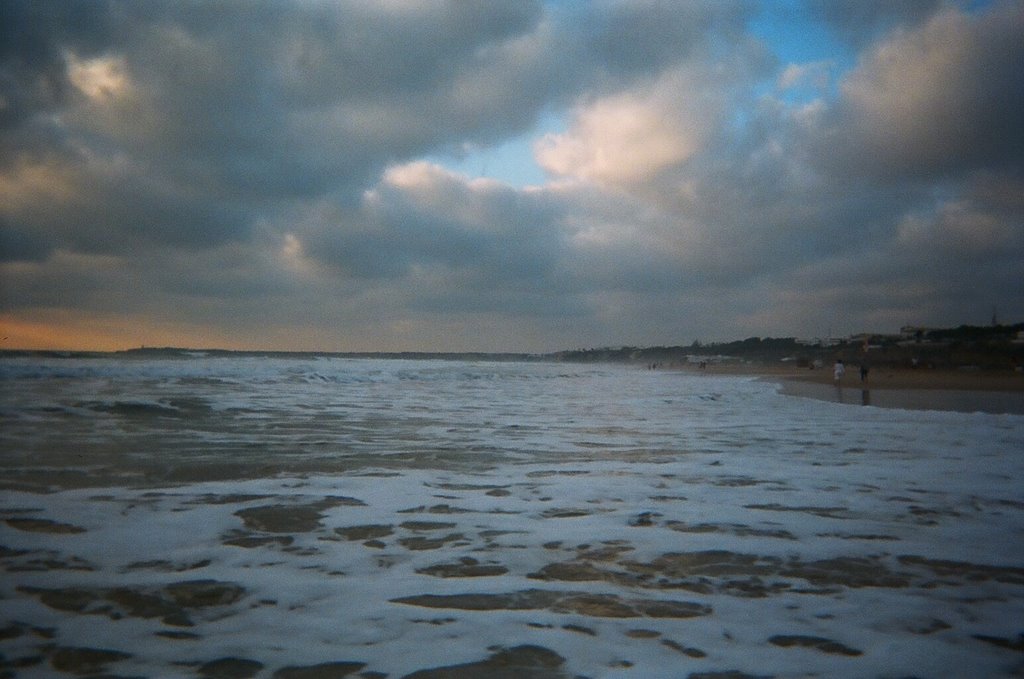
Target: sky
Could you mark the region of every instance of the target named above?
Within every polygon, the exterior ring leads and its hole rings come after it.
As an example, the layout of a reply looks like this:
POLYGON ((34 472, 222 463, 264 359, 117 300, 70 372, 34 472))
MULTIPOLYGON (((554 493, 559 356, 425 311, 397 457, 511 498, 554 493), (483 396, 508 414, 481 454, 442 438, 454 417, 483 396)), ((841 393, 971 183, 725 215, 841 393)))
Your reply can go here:
POLYGON ((820 338, 924 326, 1021 322, 1024 312, 1024 1, 804 0, 417 2, 412 0, 0 1, 0 335, 2 348, 117 349, 146 346, 339 351, 551 351, 584 347, 672 345, 761 337, 820 338))

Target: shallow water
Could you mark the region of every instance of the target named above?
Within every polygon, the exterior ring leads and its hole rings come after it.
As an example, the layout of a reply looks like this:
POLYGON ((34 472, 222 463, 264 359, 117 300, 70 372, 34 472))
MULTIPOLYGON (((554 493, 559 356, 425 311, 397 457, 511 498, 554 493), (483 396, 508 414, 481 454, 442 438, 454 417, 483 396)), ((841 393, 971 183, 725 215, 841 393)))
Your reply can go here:
POLYGON ((0 465, 5 490, 0 499, 0 671, 23 677, 98 674, 125 676, 390 677, 686 677, 733 671, 738 676, 1017 676, 1024 670, 1020 633, 1024 612, 1024 416, 870 408, 791 397, 758 380, 636 370, 614 366, 305 359, 199 358, 192 360, 6 360, 0 363, 0 465))

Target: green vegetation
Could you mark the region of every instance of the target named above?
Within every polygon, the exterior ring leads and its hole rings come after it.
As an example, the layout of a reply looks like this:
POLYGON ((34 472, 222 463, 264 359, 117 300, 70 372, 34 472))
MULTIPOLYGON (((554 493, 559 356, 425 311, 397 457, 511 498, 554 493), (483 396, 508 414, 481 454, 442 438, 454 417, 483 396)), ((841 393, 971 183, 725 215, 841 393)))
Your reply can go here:
POLYGON ((970 326, 942 329, 908 329, 898 335, 864 334, 845 339, 811 343, 799 341, 795 338, 766 338, 754 337, 732 342, 703 344, 697 341, 688 346, 634 347, 583 349, 559 352, 552 356, 558 360, 581 362, 633 362, 645 364, 672 365, 705 361, 735 360, 758 363, 792 362, 800 366, 809 366, 816 362, 830 363, 839 357, 852 364, 864 361, 874 367, 914 367, 1000 369, 1012 369, 1024 364, 1024 322, 1014 325, 970 326))

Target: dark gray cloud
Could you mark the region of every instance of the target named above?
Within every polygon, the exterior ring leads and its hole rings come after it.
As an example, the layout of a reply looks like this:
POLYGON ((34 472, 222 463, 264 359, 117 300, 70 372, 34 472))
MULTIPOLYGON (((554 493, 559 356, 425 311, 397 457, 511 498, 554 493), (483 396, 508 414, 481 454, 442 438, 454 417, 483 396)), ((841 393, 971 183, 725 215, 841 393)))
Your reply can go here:
POLYGON ((1000 4, 976 18, 953 10, 941 10, 911 32, 898 33, 868 47, 855 70, 842 83, 842 98, 832 113, 818 151, 833 173, 840 174, 848 170, 877 177, 885 183, 895 178, 936 178, 986 168, 1002 167, 1017 172, 1024 170, 1024 127, 1018 122, 1024 106, 1024 83, 1017 65, 1024 62, 1024 43, 1019 39, 1024 29, 1024 4, 1000 4))
POLYGON ((13 0, 0 5, 0 94, 3 98, 3 105, 0 109, 0 130, 4 131, 4 141, 9 140, 8 133, 29 121, 39 113, 60 108, 74 91, 67 77, 65 50, 72 49, 89 57, 108 45, 112 33, 107 6, 102 2, 77 1, 46 3, 13 0))
POLYGON ((49 244, 45 238, 31 229, 21 226, 16 228, 11 226, 4 220, 0 219, 0 261, 41 261, 45 259, 50 250, 49 244))
POLYGON ((845 0, 810 0, 807 5, 809 10, 820 18, 840 37, 853 46, 859 48, 882 37, 895 30, 914 30, 943 6, 943 0, 859 0, 852 2, 845 0))
MULTIPOLYGON (((564 233, 557 226, 563 206, 541 193, 525 194, 493 181, 468 182, 435 166, 420 163, 389 172, 376 188, 368 192, 356 210, 345 210, 337 205, 320 206, 296 233, 309 245, 310 258, 348 277, 402 280, 414 269, 431 269, 455 276, 459 284, 479 296, 510 288, 550 293, 567 246, 564 233)), ((496 300, 493 304, 500 308, 504 303, 496 300)))
POLYGON ((709 40, 723 39, 723 35, 734 41, 738 38, 743 25, 756 9, 753 4, 731 0, 719 2, 712 12, 707 5, 699 3, 677 3, 660 0, 641 0, 627 3, 604 3, 606 12, 587 12, 577 20, 583 31, 587 47, 599 63, 613 73, 637 74, 645 76, 686 60, 708 45, 709 40))

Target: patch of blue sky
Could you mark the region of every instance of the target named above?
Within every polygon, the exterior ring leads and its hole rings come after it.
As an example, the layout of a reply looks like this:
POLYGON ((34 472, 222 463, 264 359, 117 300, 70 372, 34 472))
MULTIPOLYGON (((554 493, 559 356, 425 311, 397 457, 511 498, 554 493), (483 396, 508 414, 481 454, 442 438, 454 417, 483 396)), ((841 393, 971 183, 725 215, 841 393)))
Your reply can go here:
POLYGON ((766 80, 758 85, 758 95, 772 95, 791 105, 801 105, 823 96, 834 95, 840 77, 855 65, 856 55, 849 46, 835 36, 826 24, 812 14, 801 0, 773 0, 763 4, 761 10, 747 25, 750 33, 762 41, 778 59, 778 69, 771 81, 766 80), (784 74, 793 67, 799 68, 803 76, 786 81, 784 74))
POLYGON ((427 160, 472 179, 488 178, 505 183, 516 188, 543 185, 548 179, 547 173, 537 164, 533 145, 545 135, 562 132, 567 129, 564 114, 551 112, 541 116, 535 125, 526 132, 493 145, 481 145, 473 143, 465 143, 457 151, 430 155, 427 160))

